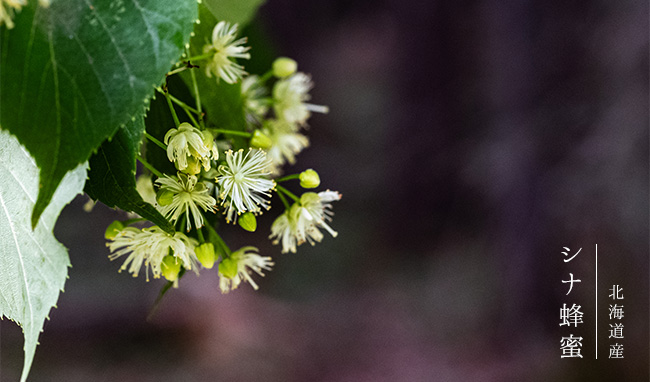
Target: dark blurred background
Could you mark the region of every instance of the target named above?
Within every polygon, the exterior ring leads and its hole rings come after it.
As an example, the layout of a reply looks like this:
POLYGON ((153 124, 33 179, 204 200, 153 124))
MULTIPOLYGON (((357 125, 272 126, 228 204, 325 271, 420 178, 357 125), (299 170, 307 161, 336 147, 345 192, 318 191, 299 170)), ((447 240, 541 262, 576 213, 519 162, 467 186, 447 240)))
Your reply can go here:
MULTIPOLYGON (((648 4, 644 1, 342 1, 269 0, 247 32, 261 57, 270 53, 292 57, 315 80, 312 103, 329 105, 330 114, 312 116, 308 133, 312 144, 288 173, 314 167, 320 172, 323 186, 343 193, 343 200, 334 204, 336 237, 286 256, 264 238, 276 213, 265 213, 254 236, 237 229, 224 230, 231 247, 252 244, 275 259, 276 267, 262 281, 258 292, 246 285, 227 295, 220 295, 216 271, 183 277, 180 289, 170 291, 150 323, 145 318, 163 283, 116 273, 121 261, 109 262, 102 232, 120 214, 99 205, 88 215, 81 208, 87 199, 81 196, 65 209, 54 233, 70 250, 72 266, 66 288, 41 337, 30 379, 40 381, 648 381, 648 302, 649 182, 648 153, 648 4), (624 340, 609 339, 608 291, 615 283, 624 288, 624 340), (560 338, 572 334, 583 337, 582 359, 561 359, 560 338), (581 304, 585 322, 576 328, 559 327, 561 306, 581 304), (610 344, 623 343, 625 359, 608 360, 610 344), (563 247, 582 252, 569 263, 564 263, 563 247), (581 280, 567 297, 569 273, 581 280), (598 247, 598 311, 596 307, 596 243, 598 247), (596 313, 598 317, 598 361, 596 356, 596 313)), ((4 320, 1 327, 2 381, 17 381, 22 363, 22 333, 13 323, 4 320)))

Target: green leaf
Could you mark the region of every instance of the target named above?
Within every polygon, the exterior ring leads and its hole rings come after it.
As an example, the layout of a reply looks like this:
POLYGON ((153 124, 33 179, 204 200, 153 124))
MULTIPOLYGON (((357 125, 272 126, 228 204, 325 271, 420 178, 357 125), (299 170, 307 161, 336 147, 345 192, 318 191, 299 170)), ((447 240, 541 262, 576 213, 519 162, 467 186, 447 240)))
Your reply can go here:
POLYGON ((14 321, 23 328, 25 357, 21 381, 25 381, 31 366, 37 344, 39 334, 51 308, 55 305, 67 277, 67 268, 70 264, 66 248, 57 241, 52 232, 56 220, 61 210, 77 194, 81 192, 86 178, 85 163, 64 176, 53 196, 51 203, 45 210, 33 232, 29 218, 39 190, 39 170, 36 166, 34 160, 16 138, 5 131, 0 131, 0 176, 3 180, 0 184, 0 317, 4 316, 14 321))
POLYGON ((89 160, 90 169, 88 175, 88 179, 84 191, 92 198, 100 201, 110 207, 118 207, 124 210, 134 212, 151 221, 162 229, 170 233, 174 233, 174 227, 150 204, 144 201, 136 189, 136 156, 144 133, 144 122, 143 117, 138 117, 119 130, 111 140, 103 143, 95 154, 89 160))
POLYGON ((258 9, 266 0, 235 0, 231 1, 215 0, 204 0, 203 2, 217 20, 224 20, 233 23, 239 23, 240 29, 252 19, 258 9))
POLYGON ((34 157, 40 169, 40 190, 32 216, 32 226, 37 221, 64 175, 79 164, 86 161, 97 147, 133 117, 141 114, 152 93, 152 87, 161 83, 165 74, 180 55, 197 17, 197 5, 195 0, 70 0, 54 1, 48 8, 38 7, 38 1, 32 1, 15 16, 15 29, 0 28, 0 124, 16 136, 34 157))
MULTIPOLYGON (((206 117, 211 126, 224 129, 240 131, 244 131, 247 126, 243 102, 241 94, 241 83, 228 84, 224 81, 217 82, 214 78, 208 78, 204 72, 193 69, 195 72, 199 92, 206 117)), ((185 72, 180 75, 188 86, 191 86, 191 79, 190 74, 185 72)))

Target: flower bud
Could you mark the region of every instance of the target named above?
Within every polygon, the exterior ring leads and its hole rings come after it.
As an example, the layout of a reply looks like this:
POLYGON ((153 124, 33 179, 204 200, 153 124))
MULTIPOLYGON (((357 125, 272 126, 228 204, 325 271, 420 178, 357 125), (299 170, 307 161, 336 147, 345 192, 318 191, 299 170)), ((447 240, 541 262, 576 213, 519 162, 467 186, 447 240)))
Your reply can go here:
POLYGON ((301 187, 308 189, 315 188, 320 185, 320 179, 318 174, 315 170, 311 169, 307 169, 299 174, 300 183, 301 187))
POLYGON ((274 61, 272 65, 274 77, 275 76, 278 78, 284 78, 289 76, 293 74, 297 71, 297 63, 295 60, 285 57, 279 57, 274 61))
POLYGON ((254 214, 250 212, 246 212, 238 218, 238 224, 244 229, 250 232, 254 232, 256 229, 257 224, 256 222, 256 218, 254 214))
POLYGON ((120 221, 113 221, 107 228, 105 232, 105 238, 108 240, 114 240, 118 233, 124 228, 125 228, 124 224, 120 221))
POLYGON ((212 243, 203 243, 195 248, 195 253, 199 261, 205 268, 209 269, 213 268, 214 262, 215 264, 216 256, 214 246, 212 243))
POLYGON ((301 207, 300 203, 295 203, 291 205, 290 209, 288 209, 288 216, 289 221, 298 221, 299 218, 302 211, 301 212, 301 207))
POLYGON ((210 131, 206 129, 201 131, 202 139, 204 144, 208 149, 212 149, 212 148, 214 144, 214 136, 210 131))
POLYGON ((232 260, 231 258, 227 258, 223 260, 222 260, 219 265, 218 267, 219 273, 225 277, 230 279, 234 278, 237 274, 237 262, 232 260))
POLYGON ((179 261, 174 256, 168 255, 163 258, 161 265, 161 270, 162 274, 168 281, 173 282, 177 280, 180 271, 181 265, 179 261))
POLYGON ((195 175, 201 172, 201 162, 194 157, 195 156, 189 155, 191 156, 187 156, 187 166, 185 169, 181 170, 179 168, 178 161, 174 162, 177 169, 178 170, 186 174, 191 175, 195 175))
POLYGON ((215 159, 214 160, 218 159, 218 150, 215 142, 213 133, 206 129, 201 131, 202 139, 203 142, 206 148, 210 151, 211 155, 211 159, 215 159))
POLYGON ((173 199, 174 193, 168 190, 162 189, 158 191, 156 195, 156 199, 157 203, 161 206, 166 206, 172 203, 173 199))
POLYGON ((270 138, 260 130, 255 130, 251 139, 250 144, 252 147, 256 147, 262 149, 267 149, 272 146, 272 142, 270 138))
POLYGON ((300 203, 302 206, 315 204, 320 203, 320 198, 318 194, 312 192, 309 192, 302 194, 300 198, 300 203))

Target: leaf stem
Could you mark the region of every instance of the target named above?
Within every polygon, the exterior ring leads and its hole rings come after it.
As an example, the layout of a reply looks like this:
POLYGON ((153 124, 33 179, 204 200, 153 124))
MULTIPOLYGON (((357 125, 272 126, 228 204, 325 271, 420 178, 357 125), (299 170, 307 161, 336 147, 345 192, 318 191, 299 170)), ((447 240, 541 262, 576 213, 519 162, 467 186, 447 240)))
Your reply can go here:
POLYGON ((192 112, 197 113, 198 113, 198 111, 181 101, 169 94, 169 98, 175 103, 183 108, 183 109, 192 122, 194 126, 199 126, 198 122, 197 121, 192 114, 192 112))
POLYGON ((159 87, 155 87, 156 90, 161 93, 164 94, 168 104, 171 113, 177 128, 180 124, 180 122, 172 103, 171 96, 166 89, 164 90, 159 87))
POLYGON ((263 83, 270 79, 272 76, 273 78, 273 70, 269 70, 263 75, 259 78, 260 83, 263 83))
POLYGON ((185 109, 184 110, 192 122, 194 126, 199 126, 199 123, 197 121, 189 111, 190 110, 185 109))
POLYGON ((300 174, 293 174, 291 175, 285 176, 277 179, 274 181, 278 182, 282 182, 294 179, 299 179, 300 174))
POLYGON ((202 228, 198 228, 196 229, 198 237, 200 243, 205 243, 205 239, 203 234, 202 232, 202 228))
POLYGON ((189 67, 185 66, 183 66, 166 73, 166 77, 168 77, 177 73, 179 73, 187 69, 189 67))
POLYGON ((209 52, 201 55, 200 55, 187 58, 186 61, 197 61, 212 57, 215 53, 212 51, 209 52))
POLYGON ((159 88, 155 89, 163 94, 164 94, 167 99, 168 103, 176 124, 176 126, 180 126, 180 122, 171 103, 172 102, 176 104, 182 108, 191 120, 194 126, 199 126, 197 121, 191 113, 199 114, 200 113, 197 109, 193 108, 177 98, 165 91, 159 88))
POLYGON ((169 95, 169 96, 173 102, 180 106, 187 111, 190 111, 198 115, 199 113, 200 115, 200 111, 188 105, 182 101, 170 94, 169 95))
POLYGON ((213 131, 218 134, 219 133, 227 135, 232 135, 245 137, 249 138, 252 137, 252 134, 247 132, 230 130, 224 129, 210 129, 213 131))
POLYGON ((280 198, 285 207, 286 210, 289 210, 290 208, 290 206, 284 195, 280 192, 277 193, 277 194, 280 198))
POLYGON ((136 155, 136 159, 145 167, 155 175, 160 178, 163 174, 159 171, 156 169, 143 158, 139 155, 136 155))
POLYGON ((204 119, 204 115, 203 115, 201 102, 200 95, 196 78, 195 74, 193 70, 190 70, 190 74, 194 90, 195 96, 195 100, 197 108, 197 112, 201 128, 205 129, 204 119))
POLYGON ((180 126, 180 122, 178 117, 174 108, 171 100, 167 93, 165 93, 166 99, 174 120, 175 124, 176 127, 180 126))
POLYGON ((167 146, 163 143, 145 131, 145 137, 164 150, 167 150, 167 146))
POLYGON ((282 186, 278 184, 276 184, 276 189, 281 192, 285 194, 291 198, 296 202, 299 202, 299 198, 294 194, 282 186))

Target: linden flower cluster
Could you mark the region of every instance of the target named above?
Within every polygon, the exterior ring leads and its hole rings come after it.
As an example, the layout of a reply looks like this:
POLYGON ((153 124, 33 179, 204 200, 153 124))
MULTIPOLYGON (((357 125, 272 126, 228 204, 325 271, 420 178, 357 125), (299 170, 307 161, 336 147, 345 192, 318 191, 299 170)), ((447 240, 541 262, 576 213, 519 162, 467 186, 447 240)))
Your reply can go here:
POLYGON ((276 195, 284 207, 270 227, 270 240, 275 244, 281 244, 281 253, 296 252, 298 246, 306 242, 313 245, 323 239, 325 231, 335 238, 338 233, 330 226, 332 218, 332 202, 340 200, 341 196, 337 191, 305 192, 297 196, 282 184, 297 179, 303 189, 311 190, 320 186, 320 176, 312 169, 280 177, 284 164, 296 164, 297 155, 310 144, 304 132, 312 112, 328 113, 327 107, 309 103, 313 84, 309 76, 297 71, 297 62, 287 58, 278 58, 265 75, 248 75, 236 59, 250 59, 249 47, 243 46, 248 40, 236 37, 238 26, 221 20, 214 28, 211 41, 202 48, 202 55, 192 58, 199 65, 188 65, 183 70, 201 68, 203 79, 215 77, 238 89, 233 94, 239 94, 241 98, 236 104, 245 120, 239 130, 228 130, 214 122, 201 103, 197 86, 193 105, 191 100, 181 101, 164 90, 158 89, 167 99, 175 123, 173 128, 158 131, 158 139, 148 132, 145 154, 155 150, 164 150, 163 163, 149 163, 146 158, 137 158, 150 172, 139 177, 135 185, 144 202, 153 205, 160 217, 156 222, 168 222, 168 226, 160 224, 141 228, 132 226, 146 219, 139 218, 111 223, 106 232, 111 260, 126 256, 121 268, 136 277, 144 267, 148 282, 150 273, 156 278, 164 277, 176 287, 185 270, 199 273, 199 268, 212 269, 216 263, 221 293, 227 293, 246 282, 258 290, 254 275, 262 276, 275 265, 271 257, 260 255, 257 248, 248 245, 233 251, 215 229, 222 217, 226 224, 235 224, 243 229, 243 233, 257 231, 257 216, 271 208, 271 198, 276 195), (189 120, 183 122, 175 107, 183 109, 189 120), (176 169, 172 172, 163 172, 155 167, 171 168, 169 161, 176 169))
POLYGON ((271 228, 271 234, 268 238, 272 239, 274 244, 282 243, 282 253, 292 252, 296 254, 296 247, 308 241, 312 246, 323 239, 323 235, 319 228, 326 230, 335 238, 338 234, 327 223, 333 215, 331 211, 331 202, 340 200, 341 196, 338 192, 328 190, 317 194, 310 192, 303 194, 300 199, 274 221, 271 228))
POLYGON ((309 103, 310 98, 309 91, 314 87, 311 78, 307 74, 297 71, 297 62, 288 58, 278 58, 273 64, 272 73, 278 80, 274 83, 270 91, 264 86, 263 81, 256 76, 250 76, 245 78, 242 85, 242 94, 247 120, 252 127, 257 127, 256 134, 251 142, 253 146, 267 150, 268 156, 271 163, 271 171, 273 175, 280 175, 282 166, 288 163, 292 165, 296 163, 296 155, 309 146, 309 139, 302 133, 312 112, 328 113, 328 107, 309 103), (271 98, 265 98, 269 93, 271 98), (274 112, 270 115, 270 110, 274 112))
POLYGON ((150 268, 154 278, 159 278, 163 270, 163 260, 170 255, 175 261, 180 263, 187 269, 197 271, 197 260, 194 251, 197 241, 179 232, 172 234, 166 233, 156 225, 149 228, 139 229, 131 227, 123 228, 112 237, 112 242, 107 245, 113 253, 108 257, 112 260, 129 253, 129 255, 121 267, 120 271, 127 269, 136 278, 142 266, 146 267, 147 281, 149 280, 148 272, 150 268))

